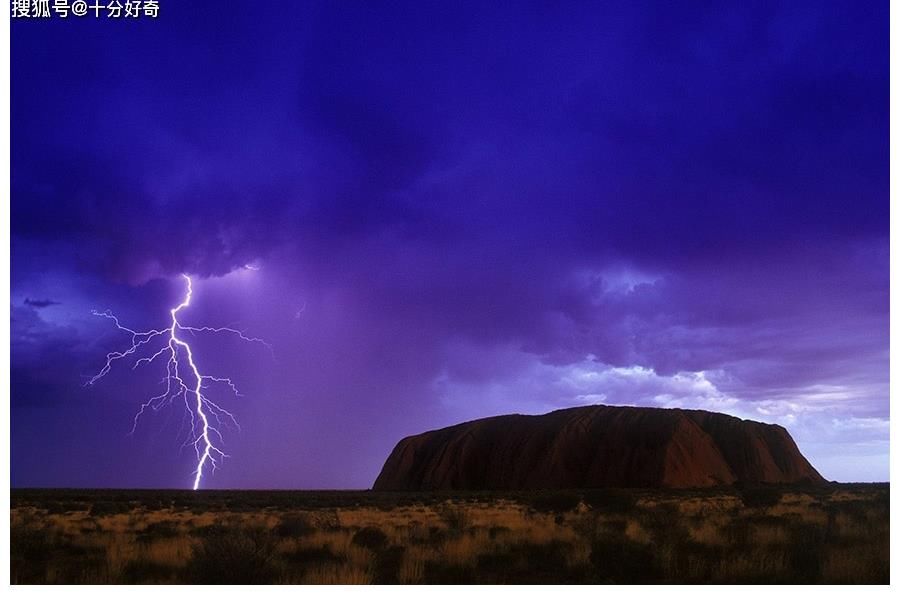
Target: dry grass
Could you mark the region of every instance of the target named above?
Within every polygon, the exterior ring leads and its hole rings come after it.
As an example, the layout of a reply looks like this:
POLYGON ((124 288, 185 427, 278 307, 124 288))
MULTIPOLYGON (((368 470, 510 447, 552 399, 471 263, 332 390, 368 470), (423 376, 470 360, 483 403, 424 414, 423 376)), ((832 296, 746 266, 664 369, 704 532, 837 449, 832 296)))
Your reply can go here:
POLYGON ((433 560, 434 552, 430 550, 419 547, 410 547, 405 553, 398 575, 398 582, 401 584, 419 584, 423 582, 426 562, 433 560))
POLYGON ((633 519, 626 519, 625 524, 624 535, 630 540, 640 544, 647 544, 651 542, 652 538, 651 534, 637 521, 633 519))
POLYGON ((752 528, 752 536, 751 541, 759 546, 768 547, 779 545, 784 545, 788 543, 790 539, 790 535, 787 528, 782 526, 769 525, 757 525, 752 528))
POLYGON ((516 497, 474 500, 436 499, 420 503, 366 505, 364 500, 352 506, 322 504, 308 509, 264 506, 156 506, 81 503, 67 511, 57 503, 25 502, 11 508, 12 583, 91 583, 266 582, 324 584, 413 583, 729 582, 754 583, 785 582, 884 583, 889 577, 889 540, 888 487, 786 493, 767 502, 746 505, 738 495, 726 493, 643 492, 635 497, 597 495, 572 508, 569 497, 543 496, 539 507, 516 497), (564 510, 547 510, 557 499, 564 510))
POLYGON ((372 583, 371 573, 366 569, 353 566, 343 565, 333 565, 329 564, 324 566, 311 569, 304 577, 304 583, 317 585, 326 584, 355 585, 369 584, 372 583))

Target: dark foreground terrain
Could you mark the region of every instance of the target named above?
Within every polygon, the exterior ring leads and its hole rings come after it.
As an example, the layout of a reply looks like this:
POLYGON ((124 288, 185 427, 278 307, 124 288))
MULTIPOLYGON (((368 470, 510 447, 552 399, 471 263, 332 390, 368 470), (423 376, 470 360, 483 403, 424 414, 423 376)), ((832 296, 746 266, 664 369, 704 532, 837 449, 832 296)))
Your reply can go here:
POLYGON ((11 490, 11 582, 22 583, 887 583, 889 579, 889 487, 885 485, 828 485, 804 488, 722 488, 703 490, 629 490, 475 493, 310 492, 210 492, 86 490, 11 490))

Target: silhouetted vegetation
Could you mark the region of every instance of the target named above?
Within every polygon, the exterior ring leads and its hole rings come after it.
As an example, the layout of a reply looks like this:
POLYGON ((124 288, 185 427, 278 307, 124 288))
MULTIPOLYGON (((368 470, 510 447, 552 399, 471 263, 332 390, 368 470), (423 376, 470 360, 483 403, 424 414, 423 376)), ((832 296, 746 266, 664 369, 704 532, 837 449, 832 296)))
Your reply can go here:
MULTIPOLYGON (((102 500, 93 503, 90 507, 90 515, 96 517, 100 516, 113 515, 123 513, 127 513, 133 508, 127 502, 109 501, 102 501, 102 500)), ((61 506, 58 502, 56 506, 61 506)))
POLYGON ((547 513, 561 513, 571 511, 581 502, 582 498, 579 494, 571 492, 562 491, 558 492, 538 492, 530 501, 531 508, 538 512, 547 513))
POLYGON ((588 506, 596 510, 601 510, 610 513, 623 513, 632 509, 635 505, 635 496, 624 490, 591 490, 584 493, 584 503, 588 506))
POLYGON ((310 522, 307 515, 295 513, 284 515, 280 520, 274 531, 277 536, 282 537, 302 537, 313 533, 315 529, 310 522))
POLYGON ((743 504, 748 507, 767 507, 774 506, 780 502, 782 494, 778 488, 772 487, 748 487, 740 489, 739 493, 743 504))
POLYGON ((470 516, 466 506, 457 504, 446 504, 437 509, 441 519, 447 526, 450 531, 458 534, 466 529, 470 521, 470 516))
POLYGON ((366 527, 356 532, 353 537, 351 543, 355 545, 375 551, 382 549, 388 543, 388 538, 386 534, 378 528, 372 527, 366 527))
POLYGON ((796 487, 751 486, 704 490, 603 490, 485 493, 263 492, 218 492, 67 490, 13 490, 11 518, 11 578, 13 583, 724 583, 886 583, 889 578, 889 485, 831 485, 796 487))
POLYGON ((275 564, 275 543, 270 534, 261 528, 240 529, 233 527, 218 526, 201 541, 194 546, 191 558, 185 570, 185 578, 193 584, 265 584, 274 582, 278 576, 278 569, 275 564))

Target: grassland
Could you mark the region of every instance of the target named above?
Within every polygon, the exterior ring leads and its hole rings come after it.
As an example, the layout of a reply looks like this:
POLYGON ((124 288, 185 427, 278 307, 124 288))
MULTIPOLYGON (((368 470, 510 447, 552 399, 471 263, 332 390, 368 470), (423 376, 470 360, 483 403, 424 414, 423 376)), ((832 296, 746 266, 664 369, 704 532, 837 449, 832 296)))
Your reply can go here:
POLYGON ((805 488, 754 488, 693 491, 610 490, 575 492, 479 493, 280 492, 209 492, 82 490, 11 490, 11 581, 15 584, 44 583, 671 583, 887 583, 889 579, 889 487, 885 485, 830 485, 805 488))

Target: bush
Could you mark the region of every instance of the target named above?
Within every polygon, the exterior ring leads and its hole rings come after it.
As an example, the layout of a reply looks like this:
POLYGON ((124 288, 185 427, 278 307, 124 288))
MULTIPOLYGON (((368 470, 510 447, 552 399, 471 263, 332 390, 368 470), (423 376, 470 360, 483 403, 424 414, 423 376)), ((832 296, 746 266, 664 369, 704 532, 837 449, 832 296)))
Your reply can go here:
POLYGON ((367 527, 359 530, 355 533, 352 539, 352 544, 375 551, 382 549, 387 543, 388 539, 386 534, 378 528, 372 527, 367 527))
POLYGON ((309 535, 315 531, 307 516, 302 514, 290 514, 284 516, 274 530, 275 534, 283 538, 300 537, 309 535))
POLYGON ((69 510, 65 503, 57 501, 51 501, 47 502, 45 507, 48 514, 64 514, 69 510))
POLYGON ((379 551, 376 555, 373 567, 374 574, 373 579, 374 583, 381 584, 393 584, 397 583, 405 551, 404 546, 393 546, 379 551))
POLYGON ((284 559, 293 564, 297 564, 303 567, 308 567, 318 565, 324 565, 330 563, 339 563, 343 561, 343 557, 335 554, 326 546, 314 547, 301 548, 283 555, 284 559))
POLYGON ((596 580, 601 583, 620 583, 631 584, 652 582, 660 579, 660 571, 659 564, 650 545, 642 545, 623 538, 609 536, 604 539, 594 541, 591 548, 590 561, 594 568, 596 580))
POLYGON ((474 568, 470 566, 447 564, 437 561, 426 561, 424 568, 424 583, 429 584, 447 584, 454 585, 473 584, 475 581, 474 568))
POLYGON ((464 505, 444 505, 439 510, 439 515, 442 520, 453 533, 460 533, 466 529, 470 522, 470 516, 464 505))
POLYGON ((172 521, 159 521, 147 525, 146 529, 137 536, 137 541, 148 543, 160 538, 170 538, 178 536, 182 533, 178 524, 172 521))
POLYGON ((176 568, 156 562, 139 559, 137 560, 129 561, 125 566, 119 579, 124 583, 130 584, 167 583, 172 582, 176 576, 176 568))
POLYGON ((104 501, 97 501, 91 505, 90 512, 91 517, 112 515, 130 512, 131 506, 126 502, 104 501))
POLYGON ((17 526, 13 526, 10 531, 10 556, 11 584, 35 584, 45 582, 47 566, 54 554, 56 545, 54 537, 49 531, 17 526))
POLYGON ((602 510, 609 513, 627 513, 634 509, 636 502, 636 498, 631 494, 626 492, 613 490, 592 490, 584 493, 584 500, 585 504, 596 510, 602 510))
POLYGON ((826 528, 813 523, 800 523, 790 527, 791 539, 787 548, 787 552, 792 581, 798 583, 814 583, 820 581, 827 537, 826 528))
POLYGON ((216 530, 210 530, 204 540, 194 547, 192 556, 185 571, 187 581, 197 584, 266 584, 275 582, 279 571, 274 563, 275 551, 275 543, 268 532, 260 528, 253 528, 243 531, 218 525, 216 530))
POLYGON ((757 487, 755 488, 745 488, 740 491, 740 497, 745 507, 753 508, 765 508, 773 506, 780 502, 782 496, 781 491, 775 488, 767 487, 757 487))
POLYGON ((509 544, 502 548, 482 553, 478 556, 473 571, 473 581, 479 583, 522 584, 569 583, 583 582, 586 578, 584 566, 570 565, 567 555, 571 545, 559 540, 552 540, 545 543, 526 542, 509 544))
POLYGON ((546 513, 562 513, 570 511, 576 508, 581 501, 581 497, 577 494, 569 492, 552 492, 546 493, 538 494, 531 498, 529 503, 532 509, 537 512, 546 513))

